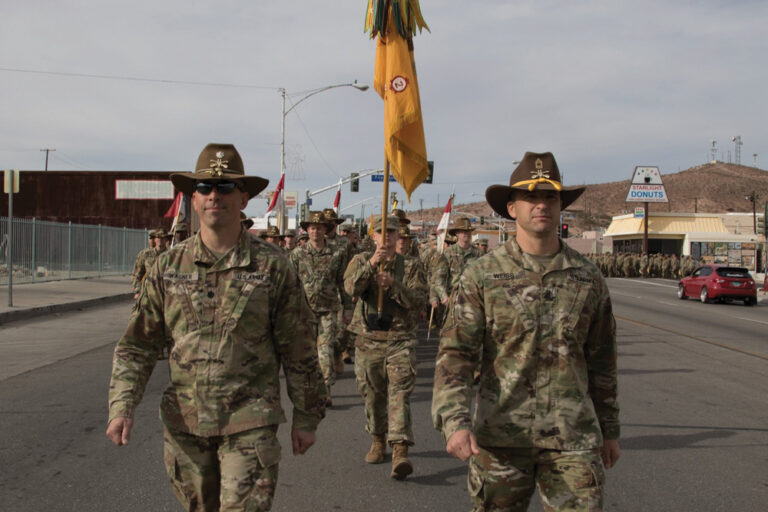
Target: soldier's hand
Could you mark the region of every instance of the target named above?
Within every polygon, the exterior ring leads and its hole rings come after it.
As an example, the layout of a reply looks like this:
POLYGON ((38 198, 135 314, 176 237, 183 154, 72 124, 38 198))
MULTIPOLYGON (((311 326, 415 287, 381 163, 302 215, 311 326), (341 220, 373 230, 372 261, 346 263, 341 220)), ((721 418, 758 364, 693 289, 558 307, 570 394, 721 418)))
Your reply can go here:
POLYGON ((433 300, 431 303, 432 310, 433 309, 437 309, 439 307, 439 303, 438 300, 433 300))
POLYGON ((381 263, 385 262, 387 259, 387 250, 385 246, 377 246, 376 250, 371 257, 369 261, 371 266, 375 267, 381 263))
POLYGON ((466 462, 472 454, 476 455, 480 453, 474 434, 469 430, 458 430, 450 437, 446 445, 446 450, 448 454, 460 460, 466 462))
POLYGON ((376 276, 376 281, 379 286, 383 289, 387 289, 393 285, 394 279, 389 273, 383 272, 379 272, 376 276))
POLYGON ((315 442, 315 432, 308 432, 296 429, 292 429, 291 434, 293 453, 295 455, 304 454, 315 442))
POLYGON ((447 306, 450 301, 450 297, 448 296, 447 296, 442 300, 442 304, 447 306))
POLYGON ((601 448, 601 457, 606 470, 614 466, 620 457, 621 454, 619 445, 618 440, 604 440, 603 446, 601 448))
POLYGON ((109 438, 116 446, 126 445, 130 442, 130 437, 134 419, 126 417, 118 417, 111 420, 107 428, 106 434, 109 438))

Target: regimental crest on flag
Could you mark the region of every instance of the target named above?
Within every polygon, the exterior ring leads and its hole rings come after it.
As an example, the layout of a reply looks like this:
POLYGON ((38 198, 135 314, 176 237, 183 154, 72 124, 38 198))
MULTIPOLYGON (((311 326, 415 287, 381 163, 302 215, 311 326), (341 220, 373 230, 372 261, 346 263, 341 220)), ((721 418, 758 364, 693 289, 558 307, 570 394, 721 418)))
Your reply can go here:
POLYGON ((400 93, 406 90, 408 86, 408 80, 406 77, 398 75, 393 78, 390 83, 390 89, 396 93, 400 93))

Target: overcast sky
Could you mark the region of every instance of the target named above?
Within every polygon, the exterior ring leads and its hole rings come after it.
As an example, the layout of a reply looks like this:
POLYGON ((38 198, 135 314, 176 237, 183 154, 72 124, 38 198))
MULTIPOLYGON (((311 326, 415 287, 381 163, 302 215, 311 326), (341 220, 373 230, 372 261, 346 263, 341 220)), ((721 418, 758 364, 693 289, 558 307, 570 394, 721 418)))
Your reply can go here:
MULTIPOLYGON (((567 185, 630 179, 634 165, 658 165, 665 175, 706 162, 713 137, 717 142, 719 160, 735 159, 732 136, 743 136, 741 164, 768 163, 768 105, 766 101, 768 1, 593 1, 421 0, 422 11, 432 31, 416 37, 415 44, 429 160, 435 160, 435 184, 419 186, 408 209, 443 206, 454 188, 459 203, 483 200, 487 185, 508 182, 514 164, 527 151, 553 151, 567 185)), ((56 148, 50 153, 49 170, 192 170, 198 155, 207 142, 234 142, 243 157, 248 172, 268 178, 273 189, 279 179, 281 111, 280 87, 289 91, 288 107, 313 89, 355 80, 372 84, 375 44, 362 32, 366 0, 216 1, 28 0, 24 2, 3 1, 0 10, 0 168, 43 169, 45 157, 40 148, 56 148), (205 82, 249 87, 206 86, 171 82, 205 82), (101 75, 145 80, 91 78, 65 74, 101 75)), ((326 91, 306 100, 286 116, 287 190, 319 189, 350 173, 383 166, 383 102, 371 88, 365 93, 346 87, 326 91)), ((373 196, 380 205, 380 185, 365 181, 356 195, 343 188, 342 207, 373 196)), ((246 210, 251 216, 264 213, 266 201, 255 198, 246 210)), ((316 198, 313 208, 331 206, 332 191, 316 198)))

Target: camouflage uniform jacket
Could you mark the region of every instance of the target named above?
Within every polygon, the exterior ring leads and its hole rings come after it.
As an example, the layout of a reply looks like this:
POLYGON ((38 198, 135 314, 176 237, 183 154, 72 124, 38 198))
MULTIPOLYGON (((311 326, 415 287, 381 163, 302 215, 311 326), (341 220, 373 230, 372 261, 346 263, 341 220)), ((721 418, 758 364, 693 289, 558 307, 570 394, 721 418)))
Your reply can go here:
POLYGON ((454 244, 444 249, 443 253, 443 257, 447 260, 449 269, 449 293, 453 291, 457 286, 462 273, 465 268, 470 261, 484 255, 475 247, 471 246, 467 249, 462 249, 458 244, 454 244))
POLYGON ((377 302, 378 286, 375 280, 378 268, 374 269, 369 262, 373 253, 361 253, 354 257, 347 268, 344 277, 344 288, 350 296, 358 298, 354 312, 353 318, 348 327, 349 331, 372 339, 394 341, 413 338, 418 325, 418 313, 424 305, 427 298, 428 288, 425 271, 419 259, 395 254, 395 258, 385 264, 384 271, 397 275, 396 265, 401 265, 404 271, 402 281, 395 280, 393 284, 384 294, 385 310, 391 308, 393 317, 390 331, 375 331, 368 328, 366 318, 369 313, 376 314, 377 310, 376 306, 371 307, 365 297, 377 302))
POLYGON ((325 313, 342 309, 342 303, 341 296, 346 301, 348 297, 344 291, 343 277, 345 268, 342 264, 343 256, 341 252, 334 250, 327 241, 322 250, 317 250, 309 243, 292 251, 289 257, 295 268, 302 284, 311 309, 316 313, 325 313))
POLYGON ((545 271, 532 257, 523 254, 513 238, 469 265, 451 300, 436 362, 432 412, 434 425, 447 439, 458 430, 473 428, 479 443, 484 446, 576 450, 594 449, 602 445, 602 440, 619 438, 615 325, 607 284, 596 268, 581 255, 564 244, 545 271), (480 380, 474 417, 470 418, 473 373, 480 364, 480 380))
POLYGON ((325 390, 318 365, 314 314, 309 310, 300 282, 287 258, 274 246, 250 235, 243 229, 236 246, 219 260, 204 246, 199 235, 178 244, 158 258, 148 275, 124 336, 119 341, 115 349, 109 395, 109 418, 131 417, 141 398, 160 349, 168 337, 172 339, 169 367, 170 382, 161 399, 161 417, 169 428, 204 437, 230 434, 286 421, 280 398, 279 367, 283 365, 289 396, 293 403, 293 428, 313 432, 324 414, 325 390))
POLYGON ((449 274, 448 262, 440 252, 433 248, 427 247, 421 252, 420 257, 422 263, 427 270, 429 286, 429 303, 436 301, 440 302, 451 294, 448 288, 449 274))
POLYGON ((134 293, 139 293, 140 291, 143 280, 148 270, 154 261, 158 253, 151 246, 140 251, 137 255, 133 269, 131 283, 134 293))
POLYGON ((355 254, 353 244, 351 240, 345 236, 336 235, 332 238, 326 237, 325 241, 333 249, 341 253, 342 255, 342 266, 343 264, 342 274, 355 254))

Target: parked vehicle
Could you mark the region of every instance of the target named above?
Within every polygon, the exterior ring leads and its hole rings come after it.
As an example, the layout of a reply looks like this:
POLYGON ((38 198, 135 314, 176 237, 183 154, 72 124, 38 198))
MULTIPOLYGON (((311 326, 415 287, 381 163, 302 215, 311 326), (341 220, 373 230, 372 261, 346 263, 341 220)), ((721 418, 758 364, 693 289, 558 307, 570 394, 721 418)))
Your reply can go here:
POLYGON ((740 267, 731 267, 726 265, 706 264, 699 267, 690 275, 679 280, 678 287, 678 298, 683 300, 689 297, 698 297, 702 303, 726 300, 743 300, 745 305, 750 306, 757 303, 757 285, 747 269, 740 267))

